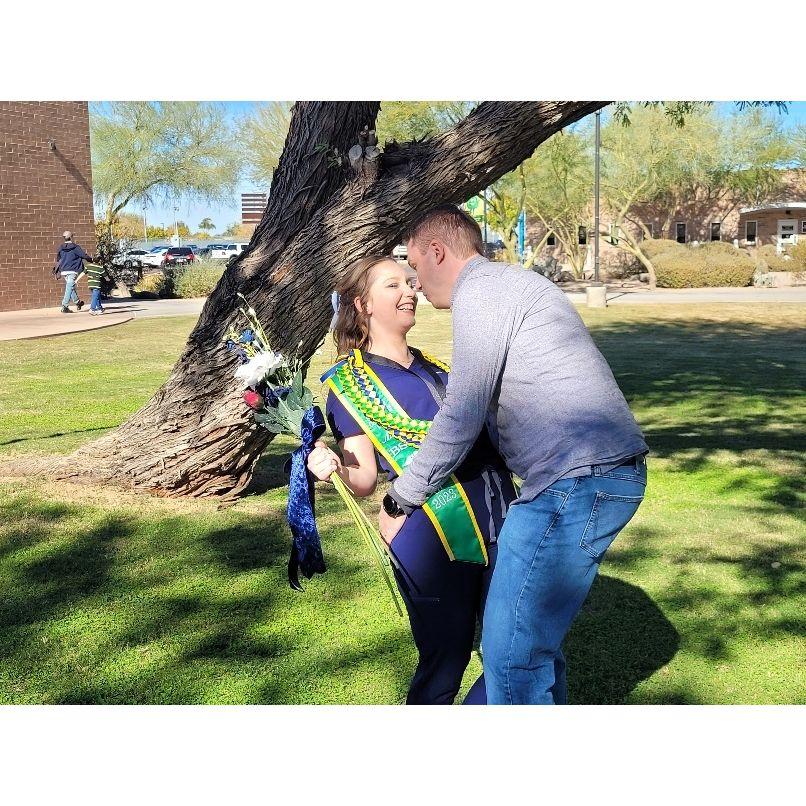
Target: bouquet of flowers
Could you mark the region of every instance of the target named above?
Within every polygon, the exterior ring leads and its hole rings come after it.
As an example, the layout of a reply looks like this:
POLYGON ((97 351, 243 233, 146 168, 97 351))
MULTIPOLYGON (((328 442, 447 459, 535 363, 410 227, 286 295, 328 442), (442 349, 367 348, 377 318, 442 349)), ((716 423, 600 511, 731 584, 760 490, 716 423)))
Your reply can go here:
MULTIPOLYGON (((292 453, 286 468, 290 474, 287 519, 293 535, 292 547, 288 565, 288 578, 292 588, 302 590, 298 575, 300 570, 307 579, 315 573, 324 573, 326 568, 314 515, 314 481, 306 466, 308 456, 325 429, 325 421, 320 408, 314 405, 314 396, 304 383, 308 363, 298 356, 301 341, 292 357, 273 351, 254 310, 242 295, 238 294, 244 305, 238 309, 247 326, 239 332, 234 324, 223 337, 226 347, 237 355, 241 363, 234 373, 244 386, 243 399, 253 411, 253 420, 274 434, 289 434, 300 440, 300 445, 292 453)), ((334 473, 330 478, 366 543, 389 589, 398 612, 403 615, 388 571, 389 559, 380 536, 340 477, 334 473)))

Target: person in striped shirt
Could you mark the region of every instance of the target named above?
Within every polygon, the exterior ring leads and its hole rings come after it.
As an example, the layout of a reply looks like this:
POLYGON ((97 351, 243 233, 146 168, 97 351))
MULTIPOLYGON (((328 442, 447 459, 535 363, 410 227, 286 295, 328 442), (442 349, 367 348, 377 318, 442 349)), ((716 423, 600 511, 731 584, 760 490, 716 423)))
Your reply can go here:
POLYGON ((100 297, 101 293, 101 280, 106 270, 100 265, 88 261, 84 266, 83 272, 87 277, 87 284, 92 294, 89 314, 94 315, 99 315, 104 313, 104 309, 101 305, 100 297))

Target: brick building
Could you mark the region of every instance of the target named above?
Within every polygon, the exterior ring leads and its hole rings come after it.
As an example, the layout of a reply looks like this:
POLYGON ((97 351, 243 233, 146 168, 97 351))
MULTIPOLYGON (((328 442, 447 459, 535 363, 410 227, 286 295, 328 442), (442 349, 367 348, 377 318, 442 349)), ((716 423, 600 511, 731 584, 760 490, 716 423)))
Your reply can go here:
POLYGON ((241 193, 241 206, 242 212, 241 219, 243 224, 251 224, 255 225, 259 224, 262 219, 267 203, 267 193, 241 193))
POLYGON ((774 244, 780 249, 806 238, 806 194, 801 194, 796 201, 791 200, 744 208, 739 211, 737 230, 737 236, 741 245, 764 244, 774 244))
MULTIPOLYGON (((86 102, 0 102, 0 311, 59 306, 64 283, 54 280, 51 271, 64 229, 72 230, 76 241, 91 255, 95 250, 94 220, 88 106, 86 102)), ((84 287, 78 291, 86 298, 87 293, 84 287)))
MULTIPOLYGON (((685 243, 715 241, 737 242, 743 248, 772 244, 780 249, 806 237, 806 170, 789 170, 784 173, 782 186, 776 194, 753 205, 744 205, 726 198, 716 201, 708 199, 692 199, 674 210, 649 205, 633 207, 630 217, 634 223, 626 223, 633 235, 640 238, 645 237, 636 222, 641 222, 653 238, 663 238, 685 243)), ((600 238, 600 259, 603 266, 612 268, 634 264, 636 260, 617 247, 610 244, 606 238, 600 238)), ((588 222, 580 222, 580 243, 591 242, 593 227, 593 210, 591 205, 588 222)), ((545 252, 561 261, 564 257, 563 250, 557 239, 551 238, 545 252)), ((528 228, 528 240, 539 243, 546 231, 539 224, 528 228)), ((610 220, 608 210, 603 206, 601 217, 602 228, 608 230, 610 220)), ((588 249, 586 267, 590 267, 592 260, 592 249, 588 249)))

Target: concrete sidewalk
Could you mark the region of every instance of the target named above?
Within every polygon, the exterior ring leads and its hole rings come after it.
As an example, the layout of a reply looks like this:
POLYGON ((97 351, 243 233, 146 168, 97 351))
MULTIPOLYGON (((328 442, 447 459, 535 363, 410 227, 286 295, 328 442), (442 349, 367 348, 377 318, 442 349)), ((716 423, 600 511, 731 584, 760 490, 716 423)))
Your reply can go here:
POLYGON ((104 306, 108 312, 123 313, 128 313, 137 318, 146 318, 172 316, 199 315, 206 301, 206 298, 185 299, 144 299, 122 298, 110 298, 104 302, 104 306))
MULTIPOLYGON (((86 305, 81 312, 62 314, 57 306, 53 308, 0 313, 0 341, 60 335, 97 329, 124 323, 136 318, 183 316, 199 316, 207 298, 189 299, 152 299, 112 298, 104 301, 106 313, 100 316, 90 316, 86 305)), ((806 304, 806 286, 781 288, 659 289, 653 292, 643 287, 627 286, 615 283, 607 285, 607 305, 682 304, 702 304, 725 303, 743 304, 764 303, 795 303, 806 304)), ((565 289, 566 296, 576 305, 585 305, 585 291, 577 286, 565 289)), ((419 293, 419 304, 429 304, 423 295, 419 293)))
MULTIPOLYGON (((726 303, 742 304, 765 303, 806 303, 806 286, 774 288, 753 287, 741 288, 658 289, 652 292, 645 287, 627 286, 622 287, 616 282, 607 285, 607 305, 662 304, 703 304, 726 303)), ((565 289, 567 297, 576 304, 583 306, 586 302, 586 295, 583 289, 565 289)))
POLYGON ((99 329, 123 323, 132 319, 134 315, 128 312, 105 313, 97 316, 88 314, 88 305, 85 305, 82 311, 74 311, 70 314, 63 314, 59 307, 0 313, 0 341, 37 338, 99 329))
POLYGON ((128 322, 135 318, 191 315, 199 316, 206 299, 152 300, 143 300, 128 298, 111 298, 104 301, 105 314, 95 316, 89 315, 87 303, 80 312, 75 310, 70 314, 62 314, 59 307, 0 313, 0 341, 46 337, 99 329, 128 322))

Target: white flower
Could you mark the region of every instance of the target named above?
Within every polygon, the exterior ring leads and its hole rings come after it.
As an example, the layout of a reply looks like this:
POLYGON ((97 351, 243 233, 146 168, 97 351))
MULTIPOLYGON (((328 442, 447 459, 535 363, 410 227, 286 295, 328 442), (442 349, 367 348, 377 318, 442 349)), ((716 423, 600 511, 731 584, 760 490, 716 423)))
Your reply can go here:
POLYGON ((284 364, 284 359, 281 354, 269 351, 259 353, 253 357, 246 363, 239 366, 235 372, 235 377, 239 379, 243 384, 244 388, 256 386, 276 369, 284 364))

